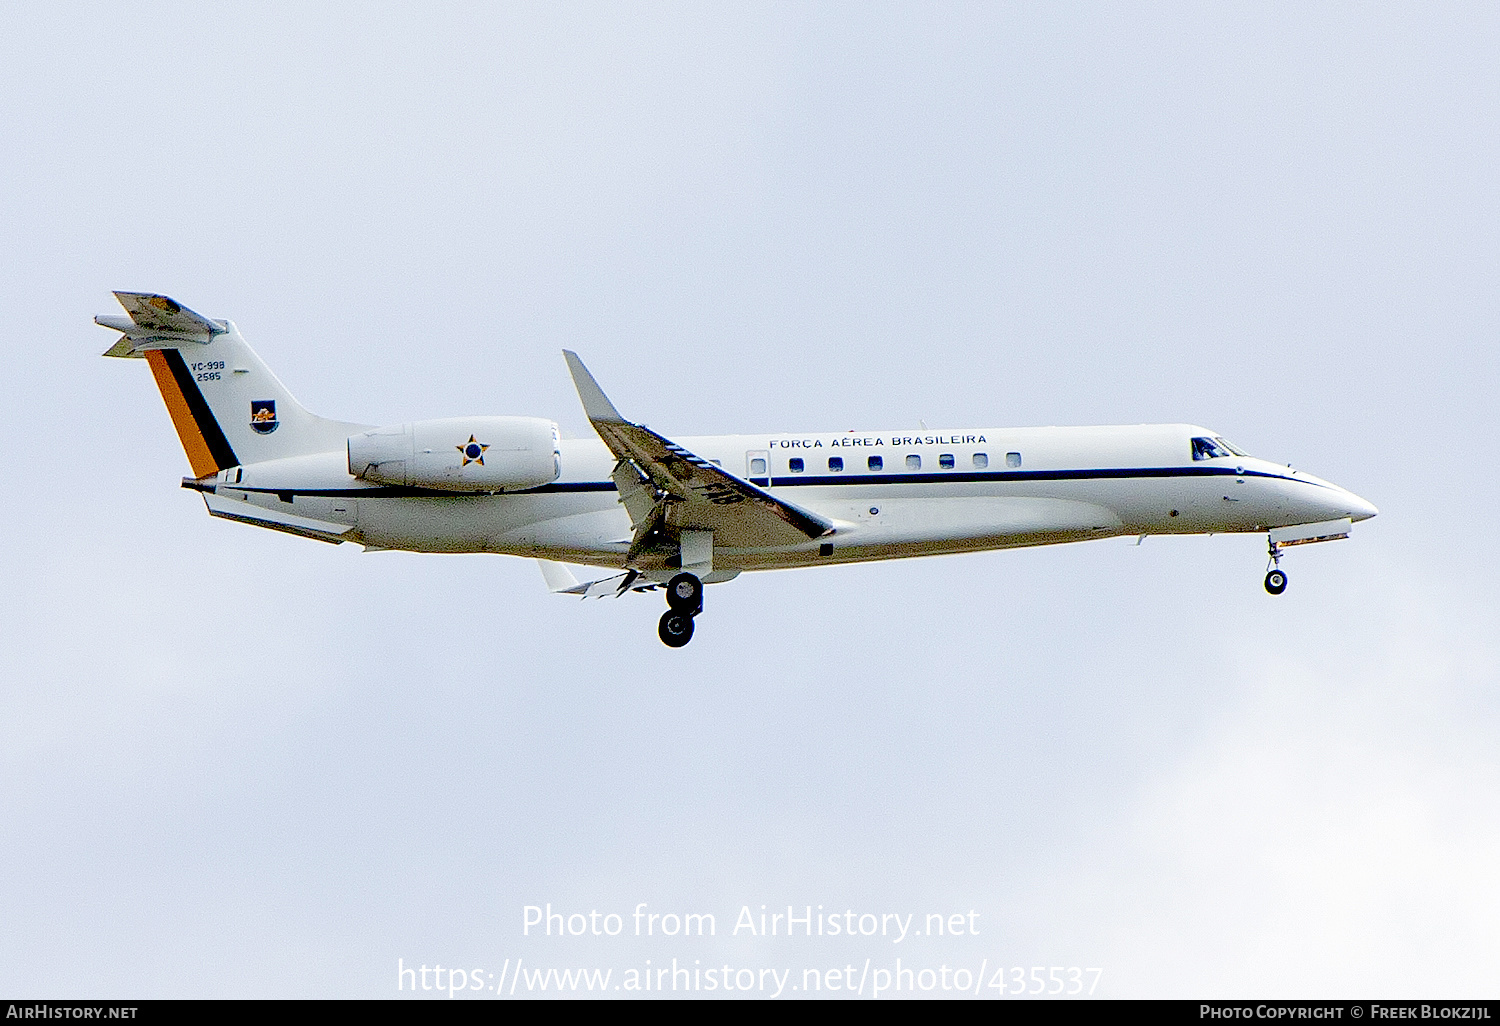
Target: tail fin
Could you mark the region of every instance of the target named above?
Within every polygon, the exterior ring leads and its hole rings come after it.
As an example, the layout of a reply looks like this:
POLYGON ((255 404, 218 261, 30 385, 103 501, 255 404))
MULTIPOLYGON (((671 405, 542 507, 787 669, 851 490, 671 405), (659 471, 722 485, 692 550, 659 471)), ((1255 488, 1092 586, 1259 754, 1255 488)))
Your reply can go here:
POLYGON ((143 293, 115 292, 129 317, 99 316, 95 322, 124 334, 104 356, 147 359, 195 475, 201 478, 235 466, 343 448, 349 435, 369 429, 364 425, 329 420, 311 414, 297 402, 243 339, 232 322, 207 319, 164 296, 143 293))

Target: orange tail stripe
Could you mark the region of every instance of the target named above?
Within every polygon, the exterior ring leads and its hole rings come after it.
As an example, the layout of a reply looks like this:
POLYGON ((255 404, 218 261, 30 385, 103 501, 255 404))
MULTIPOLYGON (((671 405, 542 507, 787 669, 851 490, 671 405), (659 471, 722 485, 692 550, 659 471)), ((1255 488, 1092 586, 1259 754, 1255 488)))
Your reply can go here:
POLYGON ((144 355, 150 367, 187 456, 194 475, 201 478, 219 471, 209 446, 198 426, 162 352, 157 350, 148 350, 144 355))

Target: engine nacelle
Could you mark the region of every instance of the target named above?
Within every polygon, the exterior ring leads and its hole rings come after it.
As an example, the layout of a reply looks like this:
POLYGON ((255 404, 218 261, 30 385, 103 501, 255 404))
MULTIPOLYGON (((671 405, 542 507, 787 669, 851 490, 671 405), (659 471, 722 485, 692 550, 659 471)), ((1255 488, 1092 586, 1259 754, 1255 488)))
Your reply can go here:
POLYGON ((538 487, 555 480, 561 471, 557 425, 547 419, 523 417, 476 417, 429 420, 381 428, 348 437, 348 471, 357 478, 380 484, 430 488, 458 492, 518 491, 538 487))

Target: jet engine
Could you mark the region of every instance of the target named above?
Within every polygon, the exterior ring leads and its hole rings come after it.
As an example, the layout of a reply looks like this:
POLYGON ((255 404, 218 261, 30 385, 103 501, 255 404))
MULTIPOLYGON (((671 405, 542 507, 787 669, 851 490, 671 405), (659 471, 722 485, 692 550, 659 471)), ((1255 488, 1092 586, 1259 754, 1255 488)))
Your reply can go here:
POLYGON ((479 492, 522 491, 549 483, 561 474, 557 424, 549 420, 525 417, 474 417, 429 420, 379 428, 348 437, 348 471, 355 477, 378 484, 429 488, 455 492, 479 492))

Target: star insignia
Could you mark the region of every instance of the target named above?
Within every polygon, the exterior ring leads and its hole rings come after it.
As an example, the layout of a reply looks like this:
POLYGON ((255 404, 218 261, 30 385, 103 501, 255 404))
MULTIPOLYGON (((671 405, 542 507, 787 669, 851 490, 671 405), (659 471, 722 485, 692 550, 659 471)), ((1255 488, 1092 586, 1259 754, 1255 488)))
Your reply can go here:
POLYGON ((457 445, 456 449, 462 454, 462 466, 467 466, 472 462, 484 466, 483 454, 490 446, 478 442, 472 433, 467 443, 457 445))

